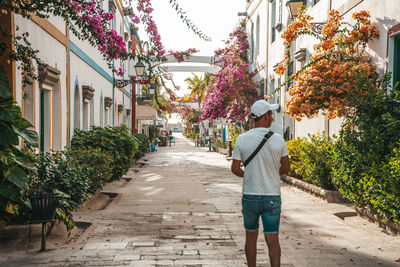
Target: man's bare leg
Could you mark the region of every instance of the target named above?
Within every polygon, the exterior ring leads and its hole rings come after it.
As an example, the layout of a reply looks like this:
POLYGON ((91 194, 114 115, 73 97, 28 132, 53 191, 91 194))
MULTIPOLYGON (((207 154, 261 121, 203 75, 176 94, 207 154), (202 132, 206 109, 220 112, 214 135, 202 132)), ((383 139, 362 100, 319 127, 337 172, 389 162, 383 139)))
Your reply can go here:
POLYGON ((246 231, 246 235, 245 250, 246 255, 247 263, 249 267, 255 267, 256 265, 257 246, 258 230, 253 232, 246 231))
POLYGON ((278 234, 265 234, 265 238, 268 248, 271 267, 279 267, 280 265, 281 250, 279 241, 279 237, 278 234))

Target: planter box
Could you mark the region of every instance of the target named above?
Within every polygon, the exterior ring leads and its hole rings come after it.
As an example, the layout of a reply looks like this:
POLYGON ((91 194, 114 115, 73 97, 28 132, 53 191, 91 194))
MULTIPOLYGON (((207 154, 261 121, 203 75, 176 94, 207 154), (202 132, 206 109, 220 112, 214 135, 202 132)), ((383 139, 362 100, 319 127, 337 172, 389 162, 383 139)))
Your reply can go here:
POLYGON ((341 194, 337 191, 326 190, 317 186, 314 185, 293 177, 284 175, 286 176, 281 176, 281 179, 285 182, 289 184, 293 185, 301 189, 314 194, 324 199, 329 203, 342 203, 346 202, 346 201, 341 194))

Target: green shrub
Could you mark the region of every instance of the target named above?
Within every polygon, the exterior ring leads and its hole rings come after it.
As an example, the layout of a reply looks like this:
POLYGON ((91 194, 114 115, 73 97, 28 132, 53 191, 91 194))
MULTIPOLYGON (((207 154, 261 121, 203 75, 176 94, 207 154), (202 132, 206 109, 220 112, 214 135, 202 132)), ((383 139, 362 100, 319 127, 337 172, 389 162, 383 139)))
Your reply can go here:
POLYGON ((129 129, 124 125, 114 127, 105 127, 107 128, 94 127, 89 131, 75 130, 71 143, 71 147, 73 150, 87 148, 99 148, 113 155, 113 165, 112 180, 118 180, 126 173, 133 164, 134 156, 138 150, 138 143, 135 137, 130 134, 129 129))
POLYGON ((331 138, 327 138, 324 133, 317 133, 319 134, 309 135, 309 140, 305 138, 297 138, 287 142, 290 158, 291 166, 291 170, 289 174, 305 181, 328 190, 333 190, 335 188, 332 182, 331 168, 332 162, 331 150, 333 145, 333 141, 331 138))
POLYGON ((137 139, 138 143, 138 150, 135 154, 135 159, 138 159, 142 157, 148 152, 150 143, 149 140, 149 139, 146 135, 137 133, 132 135, 137 139))
POLYGON ((98 189, 102 189, 104 184, 110 181, 112 174, 113 157, 110 152, 104 151, 100 148, 95 148, 81 149, 77 148, 79 149, 69 150, 66 156, 70 157, 74 164, 81 166, 86 175, 90 178, 89 189, 89 193, 94 194, 98 189))
POLYGON ((67 152, 58 152, 54 153, 45 153, 37 157, 35 170, 30 173, 29 178, 29 190, 27 193, 27 197, 31 194, 50 193, 61 193, 63 204, 61 208, 57 208, 56 218, 63 221, 69 232, 74 226, 74 224, 71 213, 77 206, 77 205, 86 200, 89 195, 90 187, 90 178, 82 165, 76 164, 76 161, 69 157, 67 152))
POLYGON ((233 150, 237 139, 241 133, 241 127, 234 125, 232 130, 230 132, 230 136, 232 139, 232 148, 233 150))
POLYGON ((310 151, 310 142, 304 137, 301 138, 299 137, 286 142, 287 146, 290 157, 290 163, 291 169, 288 175, 301 179, 306 176, 306 170, 305 166, 304 161, 307 155, 307 151, 310 151))
MULTIPOLYGON (((347 117, 345 127, 341 130, 339 140, 334 147, 333 154, 333 160, 334 180, 342 194, 359 206, 368 206, 389 221, 400 224, 400 206, 399 202, 400 196, 399 168, 400 112, 400 94, 396 89, 386 94, 386 89, 383 90, 374 90, 361 100, 352 114, 347 117)), ((376 82, 385 84, 385 80, 376 82)))

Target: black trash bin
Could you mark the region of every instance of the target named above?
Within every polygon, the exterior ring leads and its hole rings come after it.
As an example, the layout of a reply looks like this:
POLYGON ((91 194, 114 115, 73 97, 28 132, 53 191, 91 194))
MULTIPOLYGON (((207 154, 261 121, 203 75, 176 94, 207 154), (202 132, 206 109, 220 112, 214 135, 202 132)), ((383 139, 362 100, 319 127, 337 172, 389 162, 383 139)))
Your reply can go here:
POLYGON ((46 222, 54 221, 56 210, 59 204, 60 195, 55 193, 49 193, 45 194, 37 194, 29 196, 32 208, 32 221, 35 223, 42 223, 42 236, 41 247, 40 251, 44 251, 46 249, 45 236, 45 226, 46 222))
POLYGON ((33 195, 29 196, 31 202, 32 208, 32 221, 38 223, 43 222, 54 221, 54 219, 57 206, 58 208, 60 195, 55 193, 46 193, 48 194, 43 194, 33 195))

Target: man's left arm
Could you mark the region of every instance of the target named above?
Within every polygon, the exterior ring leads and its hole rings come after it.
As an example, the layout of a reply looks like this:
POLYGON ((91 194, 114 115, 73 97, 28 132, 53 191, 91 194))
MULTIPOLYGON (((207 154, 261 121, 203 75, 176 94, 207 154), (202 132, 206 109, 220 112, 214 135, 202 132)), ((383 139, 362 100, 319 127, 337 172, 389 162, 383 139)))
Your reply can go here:
POLYGON ((244 175, 244 171, 241 167, 241 162, 242 161, 233 159, 232 163, 231 168, 232 173, 240 177, 243 177, 244 175))

